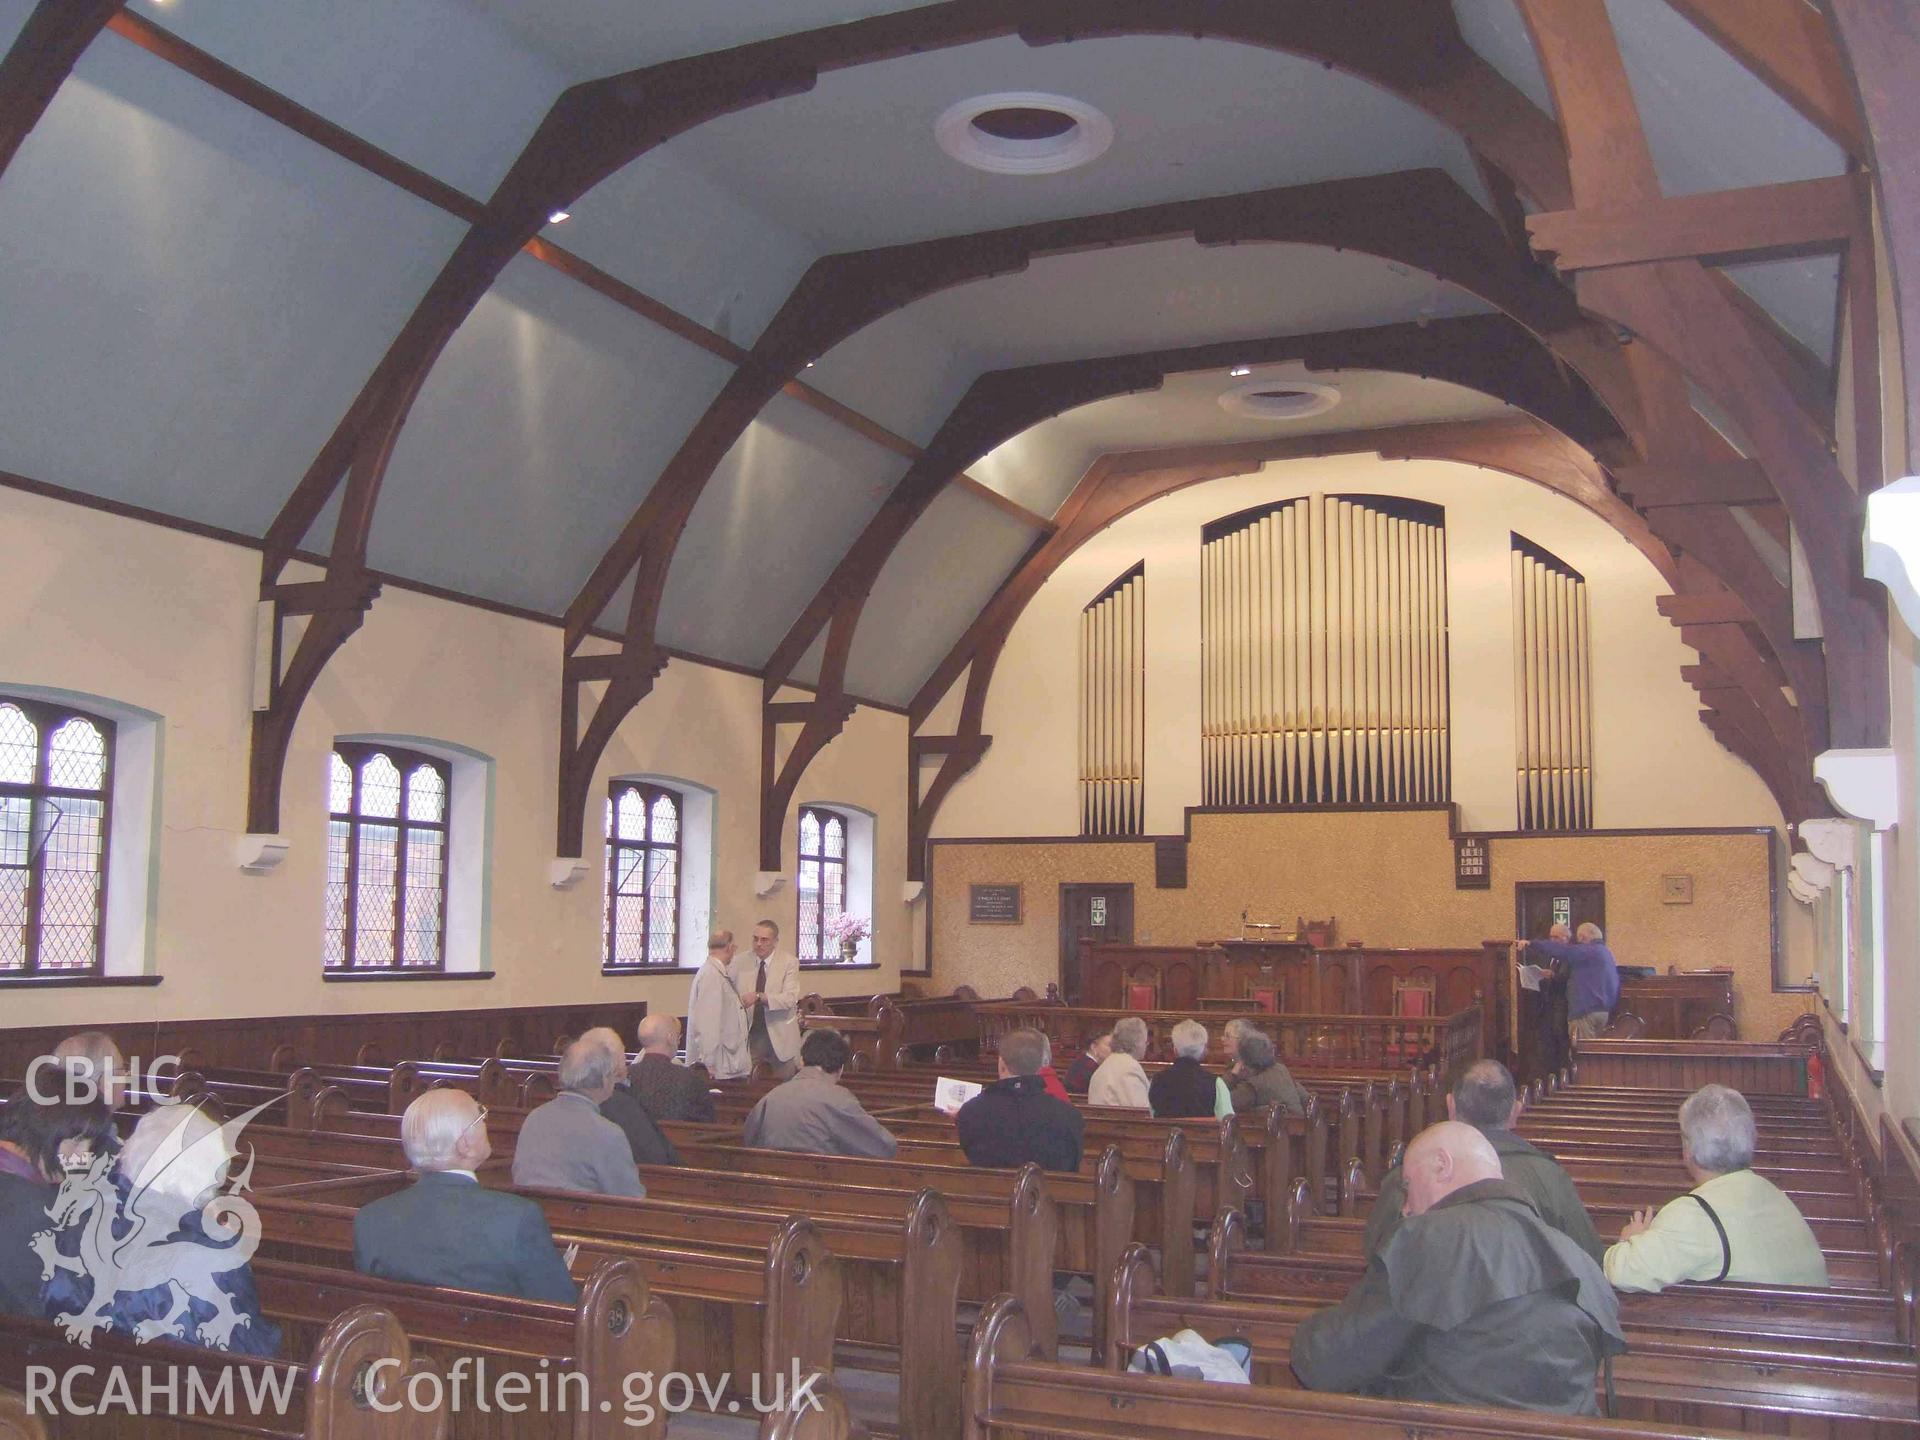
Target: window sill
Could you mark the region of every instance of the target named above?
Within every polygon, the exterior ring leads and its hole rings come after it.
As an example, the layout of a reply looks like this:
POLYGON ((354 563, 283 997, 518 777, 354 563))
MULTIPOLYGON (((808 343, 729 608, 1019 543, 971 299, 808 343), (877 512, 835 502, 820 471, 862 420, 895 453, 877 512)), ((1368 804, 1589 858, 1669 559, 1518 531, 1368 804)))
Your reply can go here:
POLYGON ((809 962, 801 961, 800 968, 805 971, 850 971, 877 970, 882 968, 879 962, 873 961, 848 963, 844 962, 809 962))
POLYGON ((599 969, 602 976, 617 978, 643 978, 651 976, 676 976, 696 973, 701 967, 680 965, 638 966, 603 966, 599 969))
POLYGON ((1864 1044, 1849 1037, 1849 1046, 1876 1089, 1884 1089, 1885 1074, 1884 1063, 1884 1046, 1875 1044, 1864 1044))
POLYGON ((358 970, 354 971, 323 971, 323 980, 328 983, 466 981, 484 981, 494 979, 495 971, 450 971, 431 970, 409 971, 358 970))
POLYGON ((0 989, 102 988, 107 987, 148 987, 160 985, 163 977, 159 975, 34 975, 0 977, 0 989))

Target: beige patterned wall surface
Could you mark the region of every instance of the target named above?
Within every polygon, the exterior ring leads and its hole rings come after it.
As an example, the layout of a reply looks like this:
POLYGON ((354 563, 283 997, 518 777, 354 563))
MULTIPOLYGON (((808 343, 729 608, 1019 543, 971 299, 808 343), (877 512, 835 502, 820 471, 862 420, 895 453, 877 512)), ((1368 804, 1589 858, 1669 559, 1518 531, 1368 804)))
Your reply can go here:
POLYGON ((1058 977, 1059 885, 1086 881, 1134 885, 1134 934, 1137 943, 1181 945, 1238 933, 1243 909, 1257 922, 1337 916, 1340 940, 1387 946, 1466 947, 1514 933, 1514 884, 1521 881, 1604 881, 1610 942, 1622 963, 1685 968, 1730 964, 1735 970, 1736 1015, 1743 1037, 1769 1039, 1809 1006, 1807 995, 1772 991, 1769 833, 1548 836, 1490 840, 1491 889, 1466 892, 1453 888, 1453 848, 1445 810, 1194 815, 1187 890, 1155 889, 1152 842, 938 842, 932 850, 932 947, 936 991, 969 982, 983 995, 1004 995, 1023 983, 1040 989, 1058 977), (970 924, 966 915, 969 883, 1021 883, 1024 918, 1019 926, 970 924), (1678 874, 1692 878, 1692 904, 1663 904, 1661 877, 1678 874))

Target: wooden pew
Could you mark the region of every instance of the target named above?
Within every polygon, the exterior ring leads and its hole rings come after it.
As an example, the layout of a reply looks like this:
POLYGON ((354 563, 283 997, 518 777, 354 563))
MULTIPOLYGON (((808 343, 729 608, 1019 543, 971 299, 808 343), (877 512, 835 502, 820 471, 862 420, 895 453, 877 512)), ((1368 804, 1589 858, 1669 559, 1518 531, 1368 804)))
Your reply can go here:
MULTIPOLYGON (((650 1293, 661 1298, 673 1312, 678 1367, 716 1383, 730 1375, 738 1398, 758 1374, 763 1395, 797 1363, 801 1373, 832 1372, 834 1343, 843 1296, 839 1265, 812 1222, 793 1216, 762 1246, 689 1245, 630 1240, 611 1234, 555 1228, 556 1244, 580 1247, 575 1270, 589 1272, 607 1260, 632 1260, 645 1277, 650 1293)), ((256 1196, 264 1228, 260 1256, 352 1270, 354 1194, 363 1181, 331 1193, 343 1203, 312 1198, 319 1186, 256 1196)))
POLYGON ((51 1369, 68 1391, 53 1394, 62 1411, 50 1427, 57 1436, 104 1440, 195 1440, 213 1433, 326 1440, 439 1440, 447 1434, 446 1397, 440 1384, 409 1385, 415 1376, 440 1377, 430 1361, 414 1355, 408 1336, 392 1314, 368 1306, 359 1306, 333 1316, 305 1362, 231 1355, 166 1340, 143 1342, 108 1332, 97 1333, 86 1349, 67 1342, 53 1322, 0 1315, 0 1386, 28 1395, 30 1372, 51 1369), (146 1416, 139 1413, 148 1384, 157 1397, 178 1396, 146 1416), (64 1409, 68 1396, 80 1407, 102 1412, 87 1417, 64 1409))
POLYGON ((1270 1440, 1278 1434, 1292 1440, 1585 1440, 1726 1440, 1731 1431, 1373 1399, 1276 1388, 1215 1384, 1142 1375, 1107 1374, 1097 1389, 1086 1386, 1084 1370, 1033 1360, 1027 1314, 1013 1297, 1003 1297, 978 1321, 969 1351, 964 1440, 1270 1440))
POLYGON ((578 1307, 394 1282, 327 1267, 256 1258, 252 1268, 263 1311, 279 1323, 292 1346, 354 1306, 371 1305, 392 1314, 418 1354, 428 1356, 450 1379, 449 1434, 459 1440, 538 1436, 561 1440, 608 1440, 628 1436, 659 1440, 668 1430, 663 1412, 649 1419, 629 1401, 628 1376, 650 1376, 654 1386, 675 1368, 675 1336, 672 1316, 664 1302, 651 1294, 637 1264, 621 1260, 604 1263, 584 1282, 578 1307), (524 1376, 524 1413, 507 1418, 495 1406, 502 1376, 524 1376))
MULTIPOLYGON (((1621 1293, 1622 1310, 1649 1324, 1688 1324, 1752 1333, 1882 1342, 1912 1347, 1916 1331, 1916 1282, 1920 1269, 1911 1253, 1905 1252, 1894 1291, 1820 1289, 1767 1285, 1682 1283, 1657 1294, 1621 1293)), ((1317 1254, 1275 1255, 1249 1249, 1241 1217, 1230 1211, 1217 1219, 1209 1240, 1209 1262, 1200 1293, 1206 1299, 1295 1298, 1335 1304, 1361 1279, 1365 1269, 1364 1257, 1317 1254)))
MULTIPOLYGON (((1630 1351, 1613 1361, 1613 1383, 1624 1416, 1704 1425, 1718 1422, 1841 1440, 1920 1435, 1920 1413, 1915 1413, 1920 1373, 1909 1347, 1886 1341, 1745 1335, 1718 1327, 1708 1330, 1683 1315, 1675 1325, 1622 1320, 1630 1351)), ((1289 1355, 1294 1331, 1301 1321, 1325 1306, 1320 1301, 1270 1297, 1256 1301, 1202 1300, 1160 1293, 1151 1258, 1141 1246, 1124 1256, 1112 1290, 1105 1361, 1110 1371, 1121 1371, 1135 1347, 1181 1329, 1245 1338, 1253 1346, 1253 1378, 1262 1385, 1293 1384, 1289 1355)))

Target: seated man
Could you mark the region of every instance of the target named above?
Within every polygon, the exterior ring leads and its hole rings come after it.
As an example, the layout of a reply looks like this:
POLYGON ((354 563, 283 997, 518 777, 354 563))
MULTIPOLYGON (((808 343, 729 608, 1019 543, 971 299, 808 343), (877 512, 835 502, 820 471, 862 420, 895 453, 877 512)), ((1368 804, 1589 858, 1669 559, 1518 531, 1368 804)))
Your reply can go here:
POLYGON ((512 1171, 515 1186, 562 1189, 638 1198, 644 1195, 631 1148, 621 1128, 601 1115, 599 1107, 611 1096, 624 1062, 616 1041, 611 1047, 588 1034, 568 1045, 558 1065, 559 1094, 527 1114, 516 1140, 512 1171))
MULTIPOLYGON (((1570 1238, 1598 1262, 1606 1249, 1570 1177, 1554 1159, 1513 1132, 1523 1108, 1510 1072, 1496 1060, 1482 1060, 1466 1069, 1445 1101, 1450 1119, 1469 1124, 1485 1136, 1500 1159, 1503 1177, 1526 1193, 1543 1220, 1570 1238)), ((1365 1253, 1371 1257, 1382 1249, 1400 1225, 1406 1193, 1403 1167, 1394 1167, 1383 1178, 1379 1193, 1369 1214, 1365 1234, 1365 1253)))
POLYGON ((1407 1221, 1370 1262, 1365 1275, 1342 1304, 1309 1317, 1295 1330, 1291 1366, 1308 1389, 1375 1394, 1390 1398, 1597 1415, 1595 1382, 1602 1358, 1625 1351, 1615 1297, 1596 1263, 1566 1236, 1543 1221, 1522 1189, 1501 1178, 1500 1159, 1485 1136, 1469 1125, 1449 1120, 1421 1132, 1406 1153, 1407 1221))
POLYGON ((362 1273, 404 1282, 571 1304, 579 1297, 540 1206, 528 1198, 481 1187, 474 1172, 491 1154, 485 1111, 466 1091, 445 1088, 428 1091, 410 1103, 402 1119, 401 1136, 407 1161, 418 1177, 408 1189, 363 1204, 354 1219, 354 1265, 362 1273))
MULTIPOLYGON (((57 1066, 44 1066, 36 1087, 42 1094, 67 1082, 75 1086, 70 1097, 81 1103, 89 1103, 83 1096, 91 1093, 94 1103, 103 1103, 108 1110, 118 1109, 128 1101, 130 1088, 130 1071, 116 1042, 106 1032, 94 1030, 75 1033, 61 1040, 50 1053, 57 1066)), ((62 1099, 69 1098, 69 1092, 62 1088, 62 1099)), ((118 1147, 117 1135, 112 1143, 118 1147)))
POLYGON ((1051 1170, 1078 1171, 1082 1152, 1084 1119, 1073 1105, 1048 1093, 1040 1073, 1047 1037, 1036 1029, 1019 1029, 1002 1036, 998 1045, 998 1079, 961 1107, 956 1116, 956 1128, 963 1151, 973 1166, 1011 1168, 1031 1162, 1051 1170))
POLYGON ((1088 1091, 1091 1080, 1098 1068, 1112 1052, 1113 1038, 1110 1032, 1096 1037, 1090 1041, 1082 1052, 1071 1062, 1063 1078, 1064 1088, 1072 1094, 1085 1095, 1088 1091))
POLYGON ((1308 1096, 1292 1077, 1286 1066, 1278 1060, 1272 1038, 1257 1028, 1243 1027, 1231 1041, 1237 1060, 1228 1075, 1231 1103, 1236 1113, 1276 1104, 1289 1115, 1304 1115, 1308 1096))
POLYGON ((625 1136, 635 1165, 677 1165, 681 1162, 675 1148, 630 1086, 627 1058, 617 1032, 607 1026, 587 1030, 581 1039, 596 1042, 609 1055, 615 1074, 613 1090, 599 1106, 601 1115, 618 1126, 625 1136))
POLYGON ((280 1354, 281 1330, 264 1317, 248 1258, 258 1240, 257 1220, 224 1189, 235 1150, 222 1124, 190 1104, 168 1104, 146 1111, 114 1161, 109 1152, 94 1153, 89 1171, 70 1177, 62 1187, 63 1196, 91 1190, 98 1204, 114 1207, 107 1221, 114 1245, 88 1248, 83 1236, 100 1218, 91 1207, 59 1207, 66 1217, 39 1249, 49 1273, 41 1295, 44 1312, 72 1339, 88 1344, 96 1328, 146 1341, 167 1336, 191 1345, 256 1356, 280 1354), (191 1257, 190 1246, 206 1252, 237 1252, 238 1258, 208 1254, 191 1257))
POLYGON ((1693 1094, 1679 1107, 1683 1162, 1696 1187, 1654 1213, 1650 1209, 1637 1212, 1623 1228, 1620 1241, 1604 1253, 1606 1277, 1620 1290, 1656 1292, 1679 1281, 1696 1280, 1824 1287, 1829 1283, 1826 1263, 1816 1238, 1791 1199, 1771 1182, 1752 1171, 1757 1131, 1749 1104, 1738 1091, 1710 1083, 1693 1094))
POLYGON ((1149 1084, 1141 1061, 1146 1053, 1148 1034, 1145 1022, 1138 1017, 1127 1017, 1116 1024, 1112 1032, 1112 1051, 1093 1074, 1088 1087, 1089 1105, 1149 1110, 1149 1084))
POLYGON ((897 1140, 865 1111, 856 1097, 838 1083, 851 1052, 849 1044, 836 1029, 817 1029, 807 1032, 800 1049, 801 1070, 766 1094, 749 1112, 743 1133, 747 1146, 820 1154, 833 1154, 891 1159, 897 1151, 897 1140))
POLYGON ((680 1043, 680 1024, 675 1017, 662 1013, 643 1017, 636 1036, 641 1048, 639 1063, 629 1072, 629 1084, 634 1095, 656 1122, 675 1121, 712 1122, 716 1114, 707 1078, 676 1062, 675 1055, 680 1043))
POLYGON ((1189 1118, 1216 1117, 1233 1113, 1226 1082, 1204 1068, 1203 1061, 1209 1047, 1209 1035, 1204 1025, 1188 1018, 1173 1026, 1171 1037, 1176 1057, 1173 1063, 1153 1078, 1149 1086, 1148 1096, 1151 1113, 1158 1118, 1189 1118))

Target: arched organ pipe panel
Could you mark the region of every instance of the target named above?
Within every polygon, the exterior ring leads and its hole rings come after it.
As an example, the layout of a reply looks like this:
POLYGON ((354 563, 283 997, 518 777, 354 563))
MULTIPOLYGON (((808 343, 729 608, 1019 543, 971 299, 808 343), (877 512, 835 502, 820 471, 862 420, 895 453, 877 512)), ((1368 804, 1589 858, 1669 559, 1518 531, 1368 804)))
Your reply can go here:
POLYGON ((1079 777, 1081 830, 1084 835, 1136 835, 1144 833, 1145 616, 1146 584, 1143 561, 1118 578, 1082 610, 1080 641, 1080 736, 1079 777))
POLYGON ((1441 508, 1399 499, 1313 495, 1217 521, 1202 533, 1204 804, 1223 806, 1327 806, 1441 803, 1451 798, 1444 514, 1441 508))
POLYGON ((1593 828, 1591 677, 1588 595, 1583 576, 1548 552, 1513 533, 1511 548, 1515 675, 1518 827, 1522 830, 1580 830, 1593 828))

